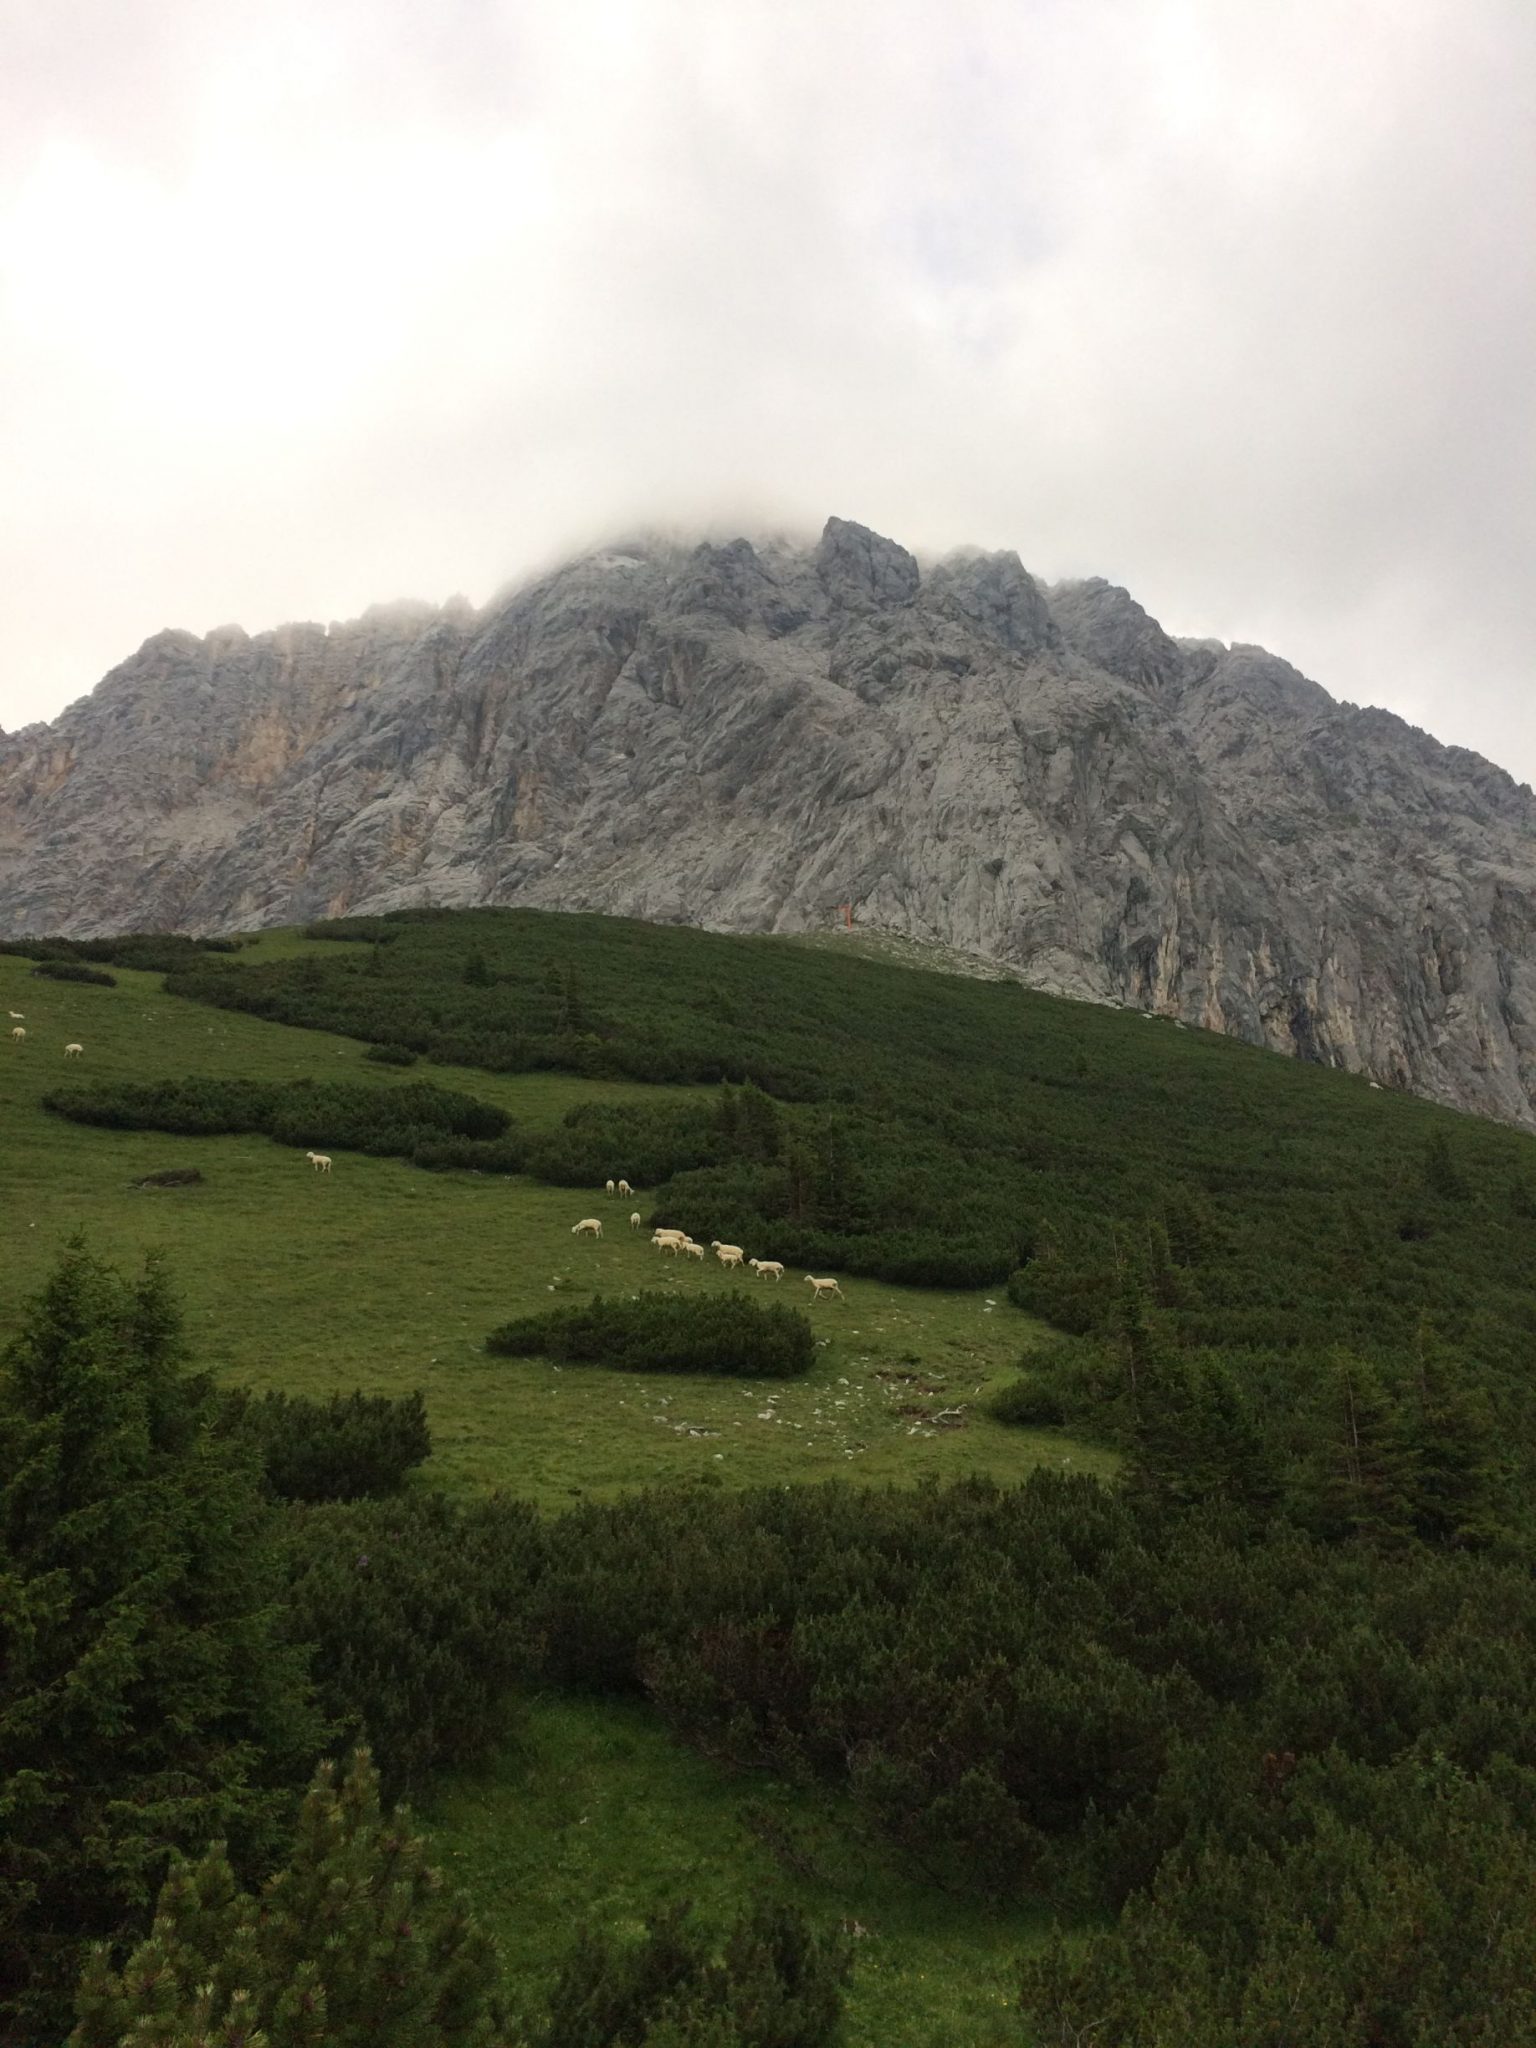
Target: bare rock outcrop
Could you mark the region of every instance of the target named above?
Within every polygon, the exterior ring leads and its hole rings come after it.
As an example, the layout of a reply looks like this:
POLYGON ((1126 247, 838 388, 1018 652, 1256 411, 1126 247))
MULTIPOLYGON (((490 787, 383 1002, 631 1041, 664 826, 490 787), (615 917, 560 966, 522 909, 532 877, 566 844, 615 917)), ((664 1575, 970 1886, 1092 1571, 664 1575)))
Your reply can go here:
POLYGON ((1040 987, 1157 1011, 1536 1127, 1536 807, 1528 790, 1479 757, 1443 746, 1388 713, 1347 706, 1262 648, 1174 640, 1126 592, 1100 579, 1043 589, 1014 555, 964 551, 926 568, 897 543, 835 518, 815 545, 633 541, 599 550, 485 607, 378 606, 353 624, 157 636, 52 724, 0 736, 0 931, 93 934, 150 926, 210 931, 427 902, 589 908, 745 932, 825 926, 844 902, 863 923, 1005 963, 1040 987))

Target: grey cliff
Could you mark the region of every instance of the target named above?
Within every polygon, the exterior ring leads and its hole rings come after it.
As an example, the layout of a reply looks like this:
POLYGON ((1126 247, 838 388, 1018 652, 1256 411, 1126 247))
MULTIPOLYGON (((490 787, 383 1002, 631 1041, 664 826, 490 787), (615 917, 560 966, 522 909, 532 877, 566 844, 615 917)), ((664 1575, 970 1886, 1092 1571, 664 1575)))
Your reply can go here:
POLYGON ((964 551, 926 569, 894 542, 835 518, 815 545, 639 541, 598 551, 485 607, 378 606, 353 624, 159 634, 51 724, 0 737, 0 933, 103 934, 130 928, 231 929, 428 902, 586 908, 741 932, 823 929, 848 902, 860 924, 992 959, 1051 991, 1141 1007, 1536 1127, 1536 816, 1530 791, 1478 756, 1442 745, 1388 713, 1345 705, 1262 648, 1174 640, 1122 590, 1098 579, 1043 588, 1013 555, 964 551))

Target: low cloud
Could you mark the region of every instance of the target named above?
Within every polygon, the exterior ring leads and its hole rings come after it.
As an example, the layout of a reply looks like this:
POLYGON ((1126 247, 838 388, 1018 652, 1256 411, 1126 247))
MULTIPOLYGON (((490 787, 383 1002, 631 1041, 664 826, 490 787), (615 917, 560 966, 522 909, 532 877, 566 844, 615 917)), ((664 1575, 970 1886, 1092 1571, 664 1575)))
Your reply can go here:
POLYGON ((1298 0, 1233 8, 1226 0, 830 0, 573 0, 566 6, 271 0, 264 6, 0 5, 0 457, 11 485, 0 518, 6 609, 0 723, 52 715, 159 626, 341 617, 393 595, 485 597, 527 569, 613 528, 661 523, 814 528, 835 510, 924 549, 1011 545, 1042 576, 1100 573, 1124 583, 1173 630, 1264 641, 1345 698, 1379 703, 1536 777, 1536 708, 1529 707, 1536 418, 1527 387, 1536 323, 1536 14, 1521 0, 1298 0))

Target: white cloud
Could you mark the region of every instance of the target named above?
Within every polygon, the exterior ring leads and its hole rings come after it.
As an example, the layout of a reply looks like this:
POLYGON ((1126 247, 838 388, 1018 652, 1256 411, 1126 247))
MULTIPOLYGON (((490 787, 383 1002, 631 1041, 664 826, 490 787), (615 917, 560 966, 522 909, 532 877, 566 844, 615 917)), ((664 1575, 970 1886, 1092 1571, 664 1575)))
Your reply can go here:
POLYGON ((1527 709, 1536 420, 1526 389, 1535 327, 1536 17, 1523 0, 903 0, 569 0, 562 7, 365 0, 0 4, 0 458, 12 486, 0 511, 0 567, 8 594, 0 721, 50 714, 160 625, 342 616, 392 594, 485 596, 524 568, 612 525, 709 520, 813 525, 837 510, 923 548, 1011 544, 1043 575, 1102 572, 1124 582, 1173 629, 1265 640, 1342 696, 1385 703, 1529 776, 1536 772, 1536 710, 1527 709))

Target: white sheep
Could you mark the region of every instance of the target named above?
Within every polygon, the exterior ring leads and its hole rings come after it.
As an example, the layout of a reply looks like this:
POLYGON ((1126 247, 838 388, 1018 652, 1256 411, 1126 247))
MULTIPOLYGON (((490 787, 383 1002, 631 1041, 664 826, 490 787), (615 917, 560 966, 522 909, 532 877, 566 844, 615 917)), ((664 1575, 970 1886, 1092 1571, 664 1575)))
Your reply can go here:
POLYGON ((718 1254, 725 1253, 736 1253, 739 1258, 742 1254, 742 1248, 734 1245, 727 1245, 718 1240, 712 1240, 710 1248, 718 1254))
POLYGON ((642 1217, 640 1212, 632 1212, 629 1219, 629 1224, 632 1231, 640 1228, 642 1224, 642 1217))
POLYGON ((826 1296, 836 1295, 840 1300, 844 1300, 836 1278, 818 1278, 805 1274, 805 1281, 813 1287, 813 1301, 819 1300, 826 1296))
POLYGON ((685 1238, 676 1249, 680 1249, 684 1254, 702 1261, 705 1255, 705 1248, 693 1240, 685 1238))
POLYGON ((685 1241, 681 1233, 666 1235, 655 1235, 651 1241, 660 1253, 676 1255, 685 1241))
POLYGON ((26 1029, 22 1026, 16 1026, 12 1030, 10 1035, 13 1041, 18 1042, 24 1041, 26 1037, 26 1029))
POLYGON ((304 1155, 317 1173, 328 1174, 332 1167, 332 1160, 330 1155, 309 1151, 304 1155))
POLYGON ((78 1057, 83 1054, 83 1045, 77 1042, 65 1044, 64 1053, 65 1058, 78 1057))
POLYGON ((784 1267, 781 1261, 753 1259, 747 1262, 759 1278, 772 1274, 776 1282, 782 1281, 784 1267))
POLYGON ((738 1268, 743 1264, 743 1253, 739 1247, 721 1245, 716 1247, 716 1255, 723 1267, 738 1268))
POLYGON ((634 1191, 629 1183, 625 1179, 620 1179, 617 1183, 617 1191, 618 1195, 626 1197, 631 1196, 634 1191))
POLYGON ((599 1239, 602 1235, 602 1224, 600 1220, 595 1218, 587 1218, 579 1221, 572 1228, 572 1234, 586 1234, 599 1239))
POLYGON ((611 1178, 605 1182, 605 1191, 608 1196, 613 1197, 616 1191, 616 1182, 611 1178))
POLYGON ((685 1231, 671 1227, 658 1227, 653 1232, 651 1242, 656 1245, 675 1244, 684 1241, 688 1235, 685 1231))
POLYGON ((12 1010, 8 1012, 10 1018, 15 1021, 24 1021, 24 1014, 12 1010))

